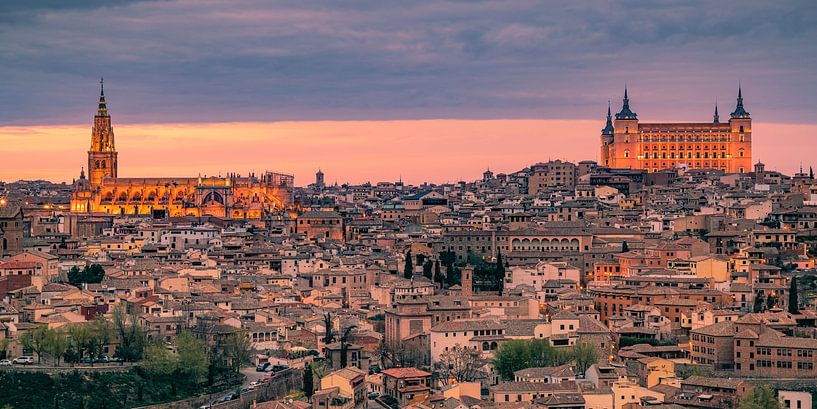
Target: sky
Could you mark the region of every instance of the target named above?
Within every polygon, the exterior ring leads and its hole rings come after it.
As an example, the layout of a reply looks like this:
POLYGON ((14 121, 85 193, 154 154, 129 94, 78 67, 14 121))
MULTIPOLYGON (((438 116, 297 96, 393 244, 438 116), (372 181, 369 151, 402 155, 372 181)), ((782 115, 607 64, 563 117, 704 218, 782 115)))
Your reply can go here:
POLYGON ((723 118, 733 109, 738 83, 742 84, 746 107, 754 119, 755 158, 788 173, 817 156, 817 7, 810 1, 621 0, 617 1, 417 1, 361 0, 330 1, 202 0, 135 1, 121 0, 4 0, 0 10, 0 180, 37 177, 70 181, 83 165, 101 76, 105 77, 106 93, 116 132, 121 176, 191 175, 271 169, 294 174, 298 185, 309 183, 320 166, 331 180, 358 182, 401 177, 410 182, 474 179, 488 166, 506 173, 549 158, 597 159, 598 138, 608 100, 619 109, 625 82, 630 90, 631 105, 642 121, 709 121, 717 100, 723 118))

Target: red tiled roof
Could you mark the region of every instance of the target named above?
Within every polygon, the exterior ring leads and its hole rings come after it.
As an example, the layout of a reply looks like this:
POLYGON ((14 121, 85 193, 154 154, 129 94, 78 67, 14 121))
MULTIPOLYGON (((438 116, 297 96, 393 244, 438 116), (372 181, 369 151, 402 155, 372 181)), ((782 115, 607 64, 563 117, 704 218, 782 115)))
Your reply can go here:
POLYGON ((424 377, 431 376, 431 373, 426 372, 415 368, 393 368, 387 369, 382 371, 383 374, 396 378, 424 377))
POLYGON ((0 269, 26 269, 37 268, 38 264, 37 262, 29 261, 9 261, 4 263, 0 263, 0 269))

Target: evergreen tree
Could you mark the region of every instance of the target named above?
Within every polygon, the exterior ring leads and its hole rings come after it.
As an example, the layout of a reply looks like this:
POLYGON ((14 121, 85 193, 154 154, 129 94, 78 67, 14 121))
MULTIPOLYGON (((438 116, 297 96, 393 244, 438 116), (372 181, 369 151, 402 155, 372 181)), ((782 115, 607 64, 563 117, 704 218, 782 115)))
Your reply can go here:
POLYGON ((334 342, 333 326, 332 321, 331 313, 326 313, 324 316, 324 323, 325 329, 324 344, 329 344, 334 342))
POLYGON ((753 307, 753 312, 755 313, 759 313, 763 311, 764 305, 764 300, 759 290, 756 294, 753 307))
POLYGON ((348 341, 351 331, 358 327, 355 325, 346 328, 343 333, 340 339, 341 346, 340 353, 340 368, 342 369, 348 367, 348 348, 350 345, 348 341))
POLYGON ((797 280, 797 276, 793 276, 791 279, 791 283, 789 291, 788 308, 789 313, 794 314, 799 314, 798 295, 797 280))
POLYGON ((776 297, 772 296, 771 292, 767 295, 766 304, 766 309, 769 310, 775 307, 777 302, 776 297))
POLYGON ((814 179, 815 175, 814 177, 814 172, 812 166, 810 166, 809 169, 809 177, 810 179, 814 179))
POLYGON ((455 285, 460 284, 461 279, 459 270, 456 266, 452 264, 447 267, 446 272, 446 282, 449 287, 455 285))
POLYGON ((303 381, 303 387, 304 393, 308 400, 311 401, 311 398, 314 394, 314 377, 313 370, 311 364, 307 364, 304 370, 303 381))
POLYGON ((621 252, 624 253, 629 251, 629 247, 627 242, 625 241, 623 241, 622 244, 622 248, 621 252))
POLYGON ((498 290, 500 295, 503 293, 504 289, 506 269, 502 259, 501 249, 497 254, 496 264, 495 271, 495 276, 498 283, 498 290))
POLYGON ((434 282, 441 283, 441 285, 444 281, 444 278, 441 272, 441 268, 440 261, 439 259, 434 261, 434 282))
POLYGON ((100 283, 104 277, 105 272, 102 266, 98 264, 92 264, 81 270, 75 266, 70 269, 68 273, 68 279, 69 283, 78 287, 81 288, 83 283, 100 283))
POLYGON ((433 263, 430 259, 426 259, 423 265, 423 275, 430 280, 434 279, 432 273, 433 269, 433 263))
POLYGON ((407 252, 405 257, 404 276, 406 279, 410 279, 413 275, 413 270, 414 270, 411 250, 409 249, 407 252))

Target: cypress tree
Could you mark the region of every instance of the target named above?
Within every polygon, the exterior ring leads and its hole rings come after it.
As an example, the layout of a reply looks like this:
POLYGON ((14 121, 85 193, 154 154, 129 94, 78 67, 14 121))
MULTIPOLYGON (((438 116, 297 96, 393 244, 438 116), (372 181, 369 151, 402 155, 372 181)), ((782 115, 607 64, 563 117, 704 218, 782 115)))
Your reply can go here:
POLYGON ((412 257, 411 250, 409 249, 406 254, 405 259, 404 276, 406 279, 410 279, 413 275, 413 270, 414 270, 412 257))
POLYGON ((434 277, 433 282, 443 283, 444 279, 443 274, 442 276, 441 269, 440 261, 438 258, 434 263, 434 277))
POLYGON ((433 278, 432 272, 433 268, 433 264, 431 260, 429 259, 428 259, 424 261, 423 268, 423 275, 430 280, 434 279, 433 278))
POLYGON ((495 271, 495 275, 498 282, 498 290, 500 295, 503 293, 504 287, 505 282, 504 282, 506 270, 502 258, 501 250, 498 250, 495 271))
POLYGON ((303 387, 304 393, 308 400, 310 400, 314 393, 314 385, 313 372, 312 368, 309 363, 304 369, 303 382, 303 387))
POLYGON ((776 303, 776 297, 773 297, 771 293, 770 292, 767 296, 766 305, 766 309, 769 310, 775 307, 776 303))
POLYGON ((622 248, 621 252, 624 253, 629 251, 629 247, 627 242, 625 241, 623 241, 622 244, 622 248))
POLYGON ((762 296, 759 290, 756 294, 753 307, 753 312, 755 313, 759 313, 763 311, 764 303, 763 297, 762 296))
POLYGON ((788 308, 789 313, 794 314, 799 314, 798 295, 797 280, 797 276, 793 276, 791 279, 791 283, 789 291, 788 308))

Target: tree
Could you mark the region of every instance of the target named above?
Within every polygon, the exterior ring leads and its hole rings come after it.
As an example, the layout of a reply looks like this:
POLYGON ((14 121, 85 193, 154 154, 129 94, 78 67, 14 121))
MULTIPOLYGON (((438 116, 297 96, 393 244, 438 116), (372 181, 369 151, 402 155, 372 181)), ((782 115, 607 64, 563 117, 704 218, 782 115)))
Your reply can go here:
POLYGON ((759 290, 756 294, 754 301, 753 308, 753 312, 755 313, 759 313, 763 311, 764 307, 764 299, 760 291, 759 290))
POLYGON ((84 283, 97 283, 101 282, 105 274, 104 268, 98 264, 92 264, 81 270, 75 266, 70 269, 68 273, 68 279, 69 283, 81 288, 84 283))
POLYGON ((208 365, 207 346, 203 341, 198 339, 190 331, 184 331, 176 337, 175 345, 179 361, 180 371, 186 374, 195 386, 203 382, 208 371, 208 365))
POLYGON ((312 366, 311 364, 307 364, 304 370, 303 377, 303 384, 304 394, 311 403, 311 397, 312 397, 314 393, 314 376, 312 366))
POLYGON ((495 274, 498 285, 498 291, 501 296, 504 290, 505 278, 506 271, 503 262, 502 257, 501 250, 498 250, 496 262, 495 274))
POLYGON ((226 354, 229 359, 230 367, 234 372, 238 373, 243 365, 245 365, 250 362, 252 353, 252 345, 251 340, 246 330, 241 330, 228 336, 226 340, 225 350, 226 354))
POLYGON ((92 340, 92 336, 87 324, 76 323, 68 325, 68 329, 69 345, 78 360, 84 358, 86 352, 91 348, 92 340))
POLYGON ((433 280, 434 282, 442 284, 444 281, 444 277, 441 272, 440 261, 439 259, 434 261, 434 271, 433 280))
POLYGON ((324 316, 324 325, 325 329, 324 344, 329 344, 334 342, 333 325, 331 313, 325 313, 324 316))
POLYGON ((439 358, 434 367, 434 372, 438 373, 443 384, 454 383, 478 381, 485 378, 486 374, 481 369, 484 363, 480 358, 480 353, 476 350, 458 345, 442 353, 439 358))
POLYGON ((775 391, 768 384, 751 386, 750 392, 743 395, 740 401, 739 409, 782 409, 779 401, 775 395, 775 391))
POLYGON ((96 315, 90 324, 90 332, 91 336, 89 340, 89 346, 88 350, 92 358, 98 358, 103 355, 105 346, 109 344, 110 342, 113 330, 109 321, 107 321, 102 315, 96 315))
POLYGON ((0 339, 0 359, 6 359, 7 357, 7 352, 10 345, 11 340, 8 338, 3 337, 5 338, 0 339))
POLYGON ((340 339, 341 346, 340 353, 340 369, 346 368, 348 365, 348 349, 349 345, 348 341, 351 331, 358 327, 355 325, 346 328, 343 333, 340 339))
POLYGON ((809 178, 814 180, 815 176, 812 165, 811 167, 810 165, 809 170, 809 178))
POLYGON ((179 366, 179 357, 163 345, 155 344, 146 347, 144 353, 144 359, 140 364, 150 376, 161 380, 172 376, 179 366))
POLYGON ((404 278, 408 279, 412 279, 414 269, 411 250, 409 249, 406 254, 405 256, 404 277, 404 278))
POLYGON ((98 264, 92 264, 85 269, 85 278, 87 283, 99 283, 104 279, 105 272, 102 266, 98 264))
POLYGON ((493 364, 496 371, 504 380, 509 381, 514 378, 514 372, 529 367, 530 357, 530 349, 526 340, 511 340, 502 344, 496 351, 493 360, 493 364))
POLYGON ((790 289, 789 290, 788 309, 789 313, 794 314, 800 314, 798 300, 797 276, 793 276, 791 279, 790 289))
POLYGON ((449 287, 455 285, 460 284, 461 280, 461 273, 456 266, 452 264, 447 267, 446 272, 446 282, 449 287))
POLYGON ((629 247, 627 242, 625 241, 623 241, 622 244, 621 252, 624 253, 629 251, 629 247))
POLYGON ((572 353, 576 364, 577 373, 584 374, 590 366, 598 362, 599 354, 595 346, 589 342, 581 341, 574 345, 572 353))
POLYGON ((67 275, 69 283, 73 285, 76 285, 81 282, 84 277, 82 270, 81 270, 76 266, 72 266, 67 275))
POLYGON ((54 365, 58 367, 60 359, 66 351, 68 346, 68 341, 65 333, 61 330, 47 329, 44 334, 44 351, 50 355, 54 361, 54 365))
POLYGON ((123 305, 119 304, 113 311, 113 326, 119 340, 119 344, 117 345, 115 355, 127 362, 134 362, 141 359, 145 348, 146 338, 142 329, 137 323, 136 318, 127 314, 123 305))
POLYGON ((423 267, 423 275, 430 280, 434 279, 433 278, 432 272, 433 268, 433 262, 429 259, 424 262, 423 267))
POLYGON ((512 380, 514 377, 514 372, 524 368, 537 367, 558 366, 568 363, 574 358, 574 354, 571 349, 557 348, 552 347, 548 339, 535 339, 531 340, 511 340, 500 345, 494 354, 493 363, 495 369, 504 380, 512 380))
POLYGON ((766 309, 769 310, 775 307, 777 302, 777 297, 773 296, 770 292, 767 296, 766 303, 766 309))
POLYGON ((31 329, 24 334, 23 335, 20 340, 23 349, 30 350, 37 353, 38 363, 41 363, 41 356, 43 352, 46 352, 47 340, 47 333, 48 329, 47 326, 43 325, 31 329))

